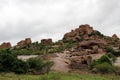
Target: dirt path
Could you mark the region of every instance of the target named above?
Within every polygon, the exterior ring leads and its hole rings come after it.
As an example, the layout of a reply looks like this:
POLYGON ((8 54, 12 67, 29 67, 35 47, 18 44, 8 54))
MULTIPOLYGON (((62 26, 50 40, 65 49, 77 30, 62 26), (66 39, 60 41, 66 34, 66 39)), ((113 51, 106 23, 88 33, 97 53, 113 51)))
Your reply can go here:
POLYGON ((57 57, 50 59, 53 61, 54 61, 55 64, 54 65, 51 69, 55 71, 63 72, 67 72, 71 69, 68 67, 70 61, 67 59, 65 59, 65 56, 67 56, 63 53, 57 53, 57 55, 56 53, 57 57))

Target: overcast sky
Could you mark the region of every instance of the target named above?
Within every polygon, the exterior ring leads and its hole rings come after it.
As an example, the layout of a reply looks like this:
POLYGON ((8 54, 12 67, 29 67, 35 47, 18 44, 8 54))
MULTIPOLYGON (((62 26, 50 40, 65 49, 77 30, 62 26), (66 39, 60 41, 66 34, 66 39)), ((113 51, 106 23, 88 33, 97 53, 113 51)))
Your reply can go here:
POLYGON ((54 41, 58 40, 63 38, 63 35, 67 32, 71 31, 71 29, 74 29, 78 27, 82 24, 90 24, 94 29, 98 30, 104 34, 110 36, 115 33, 116 34, 120 37, 120 0, 0 0, 0 43, 4 42, 9 41, 13 44, 15 44, 19 41, 25 38, 29 38, 28 37, 32 38, 32 41, 39 41, 43 38, 53 38, 54 41))

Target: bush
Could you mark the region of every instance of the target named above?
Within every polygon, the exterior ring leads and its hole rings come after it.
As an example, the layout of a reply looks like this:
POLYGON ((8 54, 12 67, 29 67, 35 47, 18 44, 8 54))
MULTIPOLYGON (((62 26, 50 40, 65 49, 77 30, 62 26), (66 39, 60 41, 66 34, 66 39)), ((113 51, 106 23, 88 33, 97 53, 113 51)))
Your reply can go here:
POLYGON ((27 63, 21 60, 17 60, 13 62, 13 72, 18 73, 16 74, 27 73, 28 72, 29 66, 27 63))
POLYGON ((0 50, 0 72, 9 72, 22 73, 26 73, 28 70, 29 69, 27 63, 23 61, 18 59, 17 56, 14 55, 11 51, 7 49, 8 50, 4 49, 6 50, 0 50))
POLYGON ((37 71, 41 71, 44 64, 43 60, 42 60, 35 58, 29 58, 31 59, 27 60, 27 62, 29 65, 30 69, 33 69, 37 71))
POLYGON ((34 72, 36 72, 40 74, 47 73, 49 73, 50 68, 53 64, 53 62, 49 61, 44 61, 38 58, 31 58, 28 60, 27 61, 29 65, 31 71, 32 70, 34 72))
POLYGON ((27 73, 29 69, 34 71, 37 72, 44 73, 48 73, 50 69, 50 68, 53 64, 53 62, 49 61, 44 61, 38 58, 31 58, 25 62, 21 60, 18 59, 16 55, 15 55, 9 50, 0 50, 0 72, 14 72, 18 74, 25 73, 27 73))
POLYGON ((0 53, 0 62, 1 68, 0 66, 0 71, 8 72, 12 71, 13 65, 12 63, 17 59, 14 55, 10 54, 12 53, 7 50, 1 50, 0 53))
POLYGON ((116 56, 112 55, 114 54, 109 53, 105 54, 108 56, 112 63, 113 63, 117 60, 116 56))
POLYGON ((118 52, 113 49, 112 47, 108 45, 108 46, 105 47, 106 51, 109 53, 113 54, 115 56, 120 56, 120 52, 118 50, 118 52))
POLYGON ((104 63, 108 63, 108 64, 112 65, 112 63, 108 56, 107 55, 103 55, 100 59, 98 59, 92 63, 93 66, 104 63))
POLYGON ((110 64, 105 62, 105 63, 95 65, 95 67, 97 70, 99 72, 104 74, 105 73, 114 73, 115 71, 115 67, 111 65, 110 64))
POLYGON ((120 76, 120 67, 115 66, 115 74, 120 76))
POLYGON ((97 70, 98 72, 103 73, 114 73, 118 70, 117 69, 113 64, 116 60, 116 58, 113 54, 109 53, 108 53, 104 55, 99 59, 97 59, 94 63, 93 61, 92 68, 98 69, 97 70))

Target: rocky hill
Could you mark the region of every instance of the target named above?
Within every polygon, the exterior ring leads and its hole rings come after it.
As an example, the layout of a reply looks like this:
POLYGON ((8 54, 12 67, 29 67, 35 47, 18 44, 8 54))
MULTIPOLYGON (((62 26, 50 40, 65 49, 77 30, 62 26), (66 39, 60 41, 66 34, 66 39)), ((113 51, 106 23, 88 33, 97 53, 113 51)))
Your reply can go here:
POLYGON ((66 33, 63 38, 64 43, 65 42, 67 42, 71 41, 73 43, 77 43, 70 49, 69 50, 69 56, 70 56, 69 58, 71 62, 71 64, 70 64, 72 68, 83 68, 88 67, 87 65, 91 64, 91 63, 94 59, 98 59, 99 58, 103 55, 109 53, 111 53, 115 55, 115 56, 119 56, 120 54, 120 40, 115 33, 112 37, 106 36, 102 34, 98 31, 93 29, 94 28, 87 24, 84 25, 80 25, 79 28, 74 29, 76 30, 71 30, 71 32, 66 33))
MULTIPOLYGON (((64 50, 69 50, 71 52, 73 51, 77 53, 82 53, 78 55, 84 54, 93 54, 106 53, 110 51, 109 49, 111 49, 115 51, 119 51, 120 49, 120 40, 116 34, 112 34, 114 35, 112 37, 103 35, 103 34, 98 31, 93 29, 94 28, 87 24, 83 25, 81 25, 77 28, 73 30, 72 30, 64 35, 63 39, 56 42, 53 42, 51 38, 47 39, 42 39, 40 43, 38 42, 32 42, 31 38, 27 38, 24 40, 19 41, 16 46, 11 46, 11 43, 9 42, 5 42, 0 45, 0 48, 9 48, 14 51, 17 52, 19 50, 21 51, 17 53, 20 53, 21 52, 29 54, 36 53, 34 54, 45 53, 49 53, 60 52, 64 52, 64 50), (33 52, 36 51, 38 52, 33 52)), ((79 54, 75 54, 77 55, 79 54)))
POLYGON ((77 28, 73 30, 72 30, 64 35, 62 40, 56 41, 58 42, 53 42, 52 39, 42 39, 40 43, 38 42, 32 42, 31 38, 27 38, 24 40, 19 41, 16 46, 11 46, 11 43, 9 42, 5 43, 5 42, 0 45, 1 50, 2 49, 4 48, 8 48, 15 53, 19 55, 37 54, 40 55, 59 52, 66 53, 66 51, 69 56, 69 61, 70 59, 72 63, 77 63, 81 64, 83 63, 90 64, 91 60, 91 58, 95 59, 97 58, 92 55, 96 54, 98 55, 102 54, 111 53, 117 56, 119 56, 120 54, 120 40, 116 34, 115 35, 114 33, 112 37, 103 35, 103 34, 98 31, 93 29, 94 28, 87 24, 83 25, 81 25, 77 28))

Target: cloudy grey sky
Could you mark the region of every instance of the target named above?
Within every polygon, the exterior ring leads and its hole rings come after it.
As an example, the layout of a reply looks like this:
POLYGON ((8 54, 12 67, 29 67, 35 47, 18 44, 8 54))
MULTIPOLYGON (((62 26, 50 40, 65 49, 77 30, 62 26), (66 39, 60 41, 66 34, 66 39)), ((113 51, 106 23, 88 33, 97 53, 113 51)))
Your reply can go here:
POLYGON ((0 39, 0 43, 4 42, 9 41, 13 44, 15 44, 22 39, 29 37, 31 37, 33 41, 39 41, 43 38, 53 38, 54 41, 61 39, 63 39, 62 38, 64 34, 72 29, 76 28, 81 24, 89 24, 94 27, 93 28, 102 32, 102 33, 110 36, 115 33, 120 37, 120 0, 0 0, 0 35, 1 33, 0 39))

